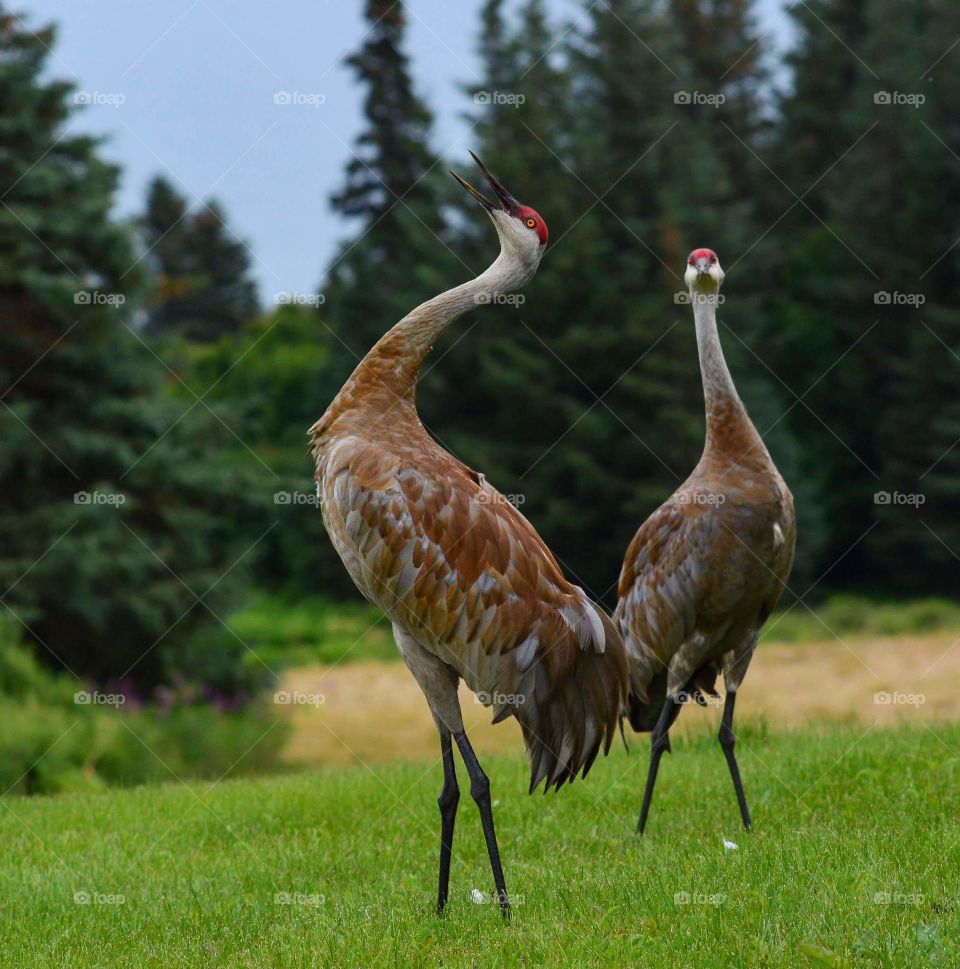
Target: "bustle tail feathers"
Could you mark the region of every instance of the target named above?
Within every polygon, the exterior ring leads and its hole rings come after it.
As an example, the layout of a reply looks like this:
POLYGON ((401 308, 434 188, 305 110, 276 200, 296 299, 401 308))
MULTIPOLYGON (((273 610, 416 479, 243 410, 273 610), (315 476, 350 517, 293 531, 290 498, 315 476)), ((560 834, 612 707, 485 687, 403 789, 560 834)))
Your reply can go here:
POLYGON ((607 615, 585 598, 583 620, 575 631, 559 620, 553 645, 539 650, 536 658, 524 669, 518 662, 504 679, 514 682, 517 702, 496 711, 495 723, 512 714, 519 721, 531 770, 530 793, 544 781, 544 793, 580 776, 585 777, 601 749, 607 753, 625 713, 628 685, 628 663, 620 635, 607 615))

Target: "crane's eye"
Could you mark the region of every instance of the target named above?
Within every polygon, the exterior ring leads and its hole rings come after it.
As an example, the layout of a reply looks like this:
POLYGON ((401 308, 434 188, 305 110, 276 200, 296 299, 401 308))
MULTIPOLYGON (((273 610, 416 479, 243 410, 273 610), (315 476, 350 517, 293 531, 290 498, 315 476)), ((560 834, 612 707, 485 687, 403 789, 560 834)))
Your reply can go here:
POLYGON ((535 219, 531 217, 525 220, 525 224, 528 228, 532 229, 536 228, 537 223, 535 219))

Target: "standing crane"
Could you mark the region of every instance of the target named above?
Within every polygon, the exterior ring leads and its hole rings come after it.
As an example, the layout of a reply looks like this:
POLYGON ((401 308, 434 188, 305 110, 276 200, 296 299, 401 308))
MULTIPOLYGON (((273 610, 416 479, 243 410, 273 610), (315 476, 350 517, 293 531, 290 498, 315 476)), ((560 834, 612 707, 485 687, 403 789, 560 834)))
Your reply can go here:
POLYGON ((447 901, 453 832, 459 796, 451 738, 457 744, 470 779, 470 792, 478 807, 499 904, 506 918, 510 910, 494 825, 489 782, 465 733, 458 698, 460 679, 493 711, 495 724, 513 715, 519 722, 530 764, 531 792, 543 781, 545 791, 587 773, 601 747, 607 752, 626 706, 628 666, 623 643, 611 619, 565 578, 553 555, 528 521, 479 474, 442 449, 428 434, 416 413, 415 390, 422 362, 443 330, 467 311, 523 286, 537 271, 549 234, 538 212, 517 202, 474 154, 474 159, 499 202, 497 206, 458 175, 451 173, 491 217, 502 247, 496 260, 480 275, 421 304, 385 334, 365 357, 309 434, 325 528, 358 589, 389 616, 399 651, 426 698, 439 733, 444 780, 440 796, 441 836, 437 909, 441 914, 447 901))
POLYGON ((704 705, 722 669, 726 694, 719 738, 730 772, 745 829, 751 829, 750 816, 734 751, 733 718, 737 692, 749 665, 763 624, 779 600, 793 563, 796 530, 792 496, 738 395, 721 349, 715 312, 724 275, 715 252, 700 247, 689 254, 685 277, 693 308, 706 408, 706 439, 702 457, 687 481, 642 524, 628 547, 619 582, 615 619, 631 659, 632 679, 646 688, 648 700, 632 690, 628 700, 630 725, 637 731, 651 731, 651 758, 637 831, 644 833, 660 759, 670 748, 668 732, 687 698, 704 705))

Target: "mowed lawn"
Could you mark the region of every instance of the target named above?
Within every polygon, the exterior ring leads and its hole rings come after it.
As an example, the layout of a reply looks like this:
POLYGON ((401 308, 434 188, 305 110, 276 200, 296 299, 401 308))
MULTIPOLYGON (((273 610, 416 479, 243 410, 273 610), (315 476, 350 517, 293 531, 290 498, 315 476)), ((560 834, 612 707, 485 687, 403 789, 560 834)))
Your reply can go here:
POLYGON ((770 735, 743 727, 739 751, 756 825, 753 835, 742 832, 721 751, 711 735, 680 738, 664 762, 646 837, 633 835, 647 758, 645 741, 597 763, 588 780, 548 796, 527 796, 523 757, 504 755, 487 761, 515 919, 505 925, 487 894, 492 887, 477 816, 463 776, 448 915, 440 920, 433 912, 440 772, 438 763, 353 768, 206 785, 177 783, 100 794, 4 800, 0 818, 0 962, 5 966, 250 966, 626 966, 735 969, 785 966, 959 966, 960 958, 960 725, 937 723, 905 728, 838 727, 770 735))

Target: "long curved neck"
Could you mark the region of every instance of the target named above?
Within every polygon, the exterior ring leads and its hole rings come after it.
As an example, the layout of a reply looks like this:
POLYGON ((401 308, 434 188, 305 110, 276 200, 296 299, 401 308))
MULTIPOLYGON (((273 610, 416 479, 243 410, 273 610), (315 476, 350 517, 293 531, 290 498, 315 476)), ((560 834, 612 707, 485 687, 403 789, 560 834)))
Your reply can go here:
POLYGON ((438 295, 418 306, 388 331, 361 361, 330 408, 341 412, 362 406, 367 410, 382 412, 394 410, 400 401, 415 408, 415 392, 421 366, 438 337, 453 322, 471 309, 491 301, 494 296, 517 289, 533 275, 533 269, 524 266, 513 253, 502 248, 498 258, 479 276, 438 295))
POLYGON ((719 337, 716 318, 716 298, 694 293, 694 313, 700 365, 704 391, 706 418, 706 436, 705 453, 723 453, 738 463, 769 460, 769 456, 739 397, 723 353, 719 337))

